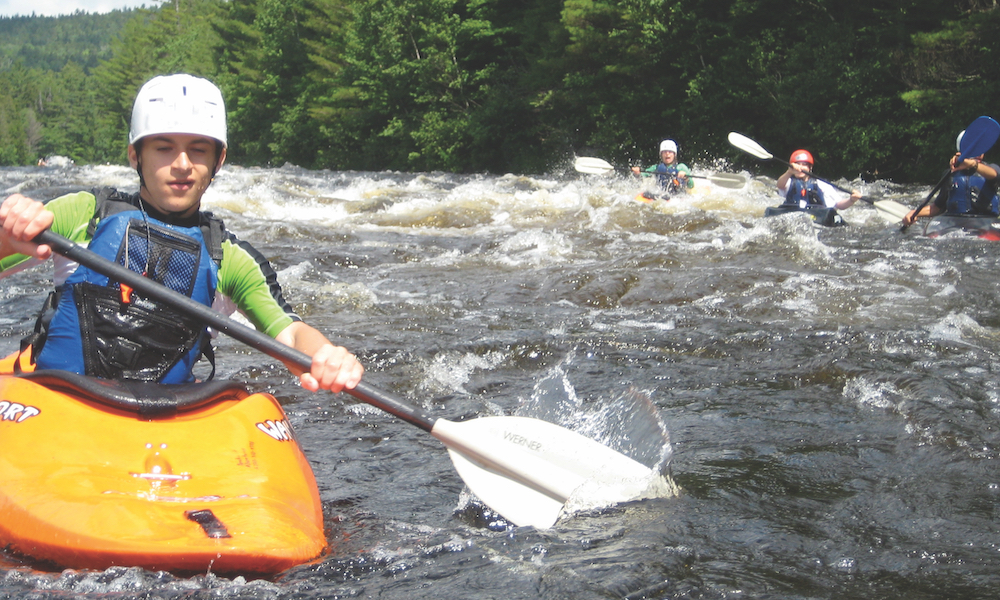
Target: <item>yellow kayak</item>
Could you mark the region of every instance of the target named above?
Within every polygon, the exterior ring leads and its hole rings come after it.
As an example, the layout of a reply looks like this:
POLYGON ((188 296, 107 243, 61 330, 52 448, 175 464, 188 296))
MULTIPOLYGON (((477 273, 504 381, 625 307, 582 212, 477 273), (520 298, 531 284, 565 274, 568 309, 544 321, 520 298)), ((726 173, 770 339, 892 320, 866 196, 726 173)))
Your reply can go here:
POLYGON ((294 436, 286 415, 271 394, 251 394, 239 384, 222 381, 180 386, 111 382, 53 370, 12 376, 14 356, 0 362, 0 548, 58 567, 102 569, 117 565, 178 572, 273 574, 321 556, 326 546, 321 503, 313 474, 294 436))

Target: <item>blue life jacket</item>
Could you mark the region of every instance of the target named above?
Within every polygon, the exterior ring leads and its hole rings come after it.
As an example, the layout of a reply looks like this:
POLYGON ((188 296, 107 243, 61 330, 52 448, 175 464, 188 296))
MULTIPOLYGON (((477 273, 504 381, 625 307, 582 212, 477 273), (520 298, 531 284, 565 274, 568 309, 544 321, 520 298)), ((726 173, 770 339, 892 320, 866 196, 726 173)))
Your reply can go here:
POLYGON ((946 214, 971 214, 998 215, 998 201, 996 189, 996 184, 988 185, 990 182, 984 177, 978 174, 970 174, 964 171, 951 174, 952 179, 945 208, 946 214))
POLYGON ((680 172, 675 163, 669 166, 661 162, 657 164, 656 171, 658 184, 668 192, 672 194, 677 192, 681 188, 678 176, 680 172))
POLYGON ((788 188, 783 205, 794 205, 800 208, 815 207, 826 207, 825 197, 816 180, 811 178, 804 180, 792 177, 789 181, 788 188))
MULTIPOLYGON (((37 360, 38 369, 58 369, 110 379, 152 381, 163 383, 186 383, 194 380, 192 368, 203 352, 210 356, 211 348, 205 326, 195 319, 129 289, 82 265, 62 285, 37 360)), ((150 217, 130 204, 111 201, 111 214, 100 220, 88 248, 97 254, 117 262, 207 306, 213 302, 218 281, 218 266, 209 250, 216 240, 206 243, 205 232, 222 229, 221 220, 214 229, 203 226, 185 227, 169 224, 150 217)), ((103 205, 98 201, 98 214, 103 205)))

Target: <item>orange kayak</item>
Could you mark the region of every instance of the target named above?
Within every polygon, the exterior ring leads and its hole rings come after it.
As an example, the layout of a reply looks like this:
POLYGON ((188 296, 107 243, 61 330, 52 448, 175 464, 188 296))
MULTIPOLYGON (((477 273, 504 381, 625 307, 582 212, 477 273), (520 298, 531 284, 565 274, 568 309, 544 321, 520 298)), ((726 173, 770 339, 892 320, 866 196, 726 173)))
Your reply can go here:
POLYGON ((222 381, 182 386, 128 383, 124 385, 53 370, 12 376, 13 356, 0 362, 0 548, 58 567, 104 569, 116 565, 177 572, 206 572, 269 575, 319 557, 326 547, 321 503, 314 476, 277 401, 267 393, 251 394, 239 384, 222 381))

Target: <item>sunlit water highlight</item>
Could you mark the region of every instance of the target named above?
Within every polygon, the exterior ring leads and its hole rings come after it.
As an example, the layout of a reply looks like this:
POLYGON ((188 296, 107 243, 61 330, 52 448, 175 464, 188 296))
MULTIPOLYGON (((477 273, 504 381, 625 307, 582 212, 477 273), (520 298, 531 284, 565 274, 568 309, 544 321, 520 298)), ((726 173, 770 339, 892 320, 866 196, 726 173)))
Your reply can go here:
MULTIPOLYGON (((1000 416, 1000 304, 997 299, 998 245, 970 237, 923 238, 916 226, 903 235, 866 203, 844 212, 849 227, 820 229, 796 215, 763 219, 763 209, 780 201, 768 178, 751 179, 745 190, 703 189, 689 197, 650 204, 635 203, 636 181, 559 173, 544 177, 340 172, 232 168, 219 175, 205 205, 272 258, 290 300, 305 318, 362 356, 371 382, 449 419, 518 414, 547 418, 672 473, 680 495, 574 512, 549 530, 505 527, 471 501, 439 441, 347 396, 309 395, 274 361, 229 340, 219 340, 219 374, 278 395, 316 472, 325 507, 331 553, 268 582, 206 575, 186 578, 119 567, 101 572, 37 572, 1 554, 0 594, 9 598, 534 598, 994 598, 1000 579, 1000 473, 997 469, 1000 416)), ((30 328, 48 284, 49 270, 35 269, 0 282, 2 351, 10 351, 30 328)), ((134 186, 134 174, 124 167, 0 169, 0 191, 57 187, 134 186)), ((916 206, 929 190, 881 183, 864 186, 865 193, 916 206)))

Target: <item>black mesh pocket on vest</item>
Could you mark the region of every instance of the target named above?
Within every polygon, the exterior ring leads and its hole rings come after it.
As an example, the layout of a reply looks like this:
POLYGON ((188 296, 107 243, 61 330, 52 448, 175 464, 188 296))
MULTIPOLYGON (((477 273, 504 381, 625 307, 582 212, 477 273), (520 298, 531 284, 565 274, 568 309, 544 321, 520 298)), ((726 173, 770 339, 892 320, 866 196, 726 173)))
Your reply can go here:
POLYGON ((197 320, 185 316, 151 301, 134 296, 131 302, 123 302, 120 292, 113 288, 83 282, 72 286, 80 323, 86 374, 104 378, 149 381, 158 381, 199 341, 204 329, 197 320))

